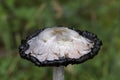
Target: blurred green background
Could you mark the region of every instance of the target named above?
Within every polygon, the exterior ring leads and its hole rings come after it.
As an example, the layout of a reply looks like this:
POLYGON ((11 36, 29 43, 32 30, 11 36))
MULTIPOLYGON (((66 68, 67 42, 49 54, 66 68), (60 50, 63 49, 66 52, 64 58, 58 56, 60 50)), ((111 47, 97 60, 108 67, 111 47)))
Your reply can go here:
POLYGON ((40 67, 34 66, 34 64, 25 60, 20 58, 18 50, 18 47, 20 44, 21 39, 25 38, 27 35, 33 32, 38 29, 46 27, 61 26, 73 27, 77 29, 90 31, 98 35, 99 38, 103 41, 103 45, 101 50, 97 56, 93 59, 86 62, 82 64, 78 65, 69 66, 65 68, 65 80, 120 80, 120 0, 0 0, 0 80, 52 80, 52 68, 48 67, 40 67))

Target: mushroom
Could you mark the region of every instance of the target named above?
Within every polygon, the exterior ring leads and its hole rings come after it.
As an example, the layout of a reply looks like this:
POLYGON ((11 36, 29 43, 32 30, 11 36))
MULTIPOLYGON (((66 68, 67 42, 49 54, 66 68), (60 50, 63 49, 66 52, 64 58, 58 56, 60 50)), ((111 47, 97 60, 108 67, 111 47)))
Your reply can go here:
POLYGON ((21 57, 30 61, 34 63, 35 65, 40 66, 52 66, 56 67, 63 66, 67 66, 69 64, 79 64, 86 61, 86 60, 91 59, 97 54, 100 49, 101 45, 102 45, 102 41, 98 39, 98 37, 94 34, 87 31, 84 31, 72 29, 65 27, 55 27, 51 28, 41 29, 37 31, 31 35, 26 38, 26 39, 21 41, 21 44, 19 48, 20 55, 21 57))

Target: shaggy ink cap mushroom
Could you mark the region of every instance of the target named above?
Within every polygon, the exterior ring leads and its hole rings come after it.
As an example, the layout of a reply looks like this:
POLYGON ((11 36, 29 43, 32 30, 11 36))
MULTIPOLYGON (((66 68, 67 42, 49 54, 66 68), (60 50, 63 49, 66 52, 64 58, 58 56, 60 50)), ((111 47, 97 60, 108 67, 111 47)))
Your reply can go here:
POLYGON ((69 64, 79 64, 86 61, 87 60, 93 58, 98 52, 99 51, 102 44, 102 41, 98 39, 98 37, 94 34, 86 31, 74 30, 64 27, 54 27, 52 28, 48 28, 39 30, 34 33, 26 38, 26 39, 21 41, 21 44, 19 48, 20 55, 21 57, 30 61, 34 63, 35 65, 40 66, 67 66, 69 64))

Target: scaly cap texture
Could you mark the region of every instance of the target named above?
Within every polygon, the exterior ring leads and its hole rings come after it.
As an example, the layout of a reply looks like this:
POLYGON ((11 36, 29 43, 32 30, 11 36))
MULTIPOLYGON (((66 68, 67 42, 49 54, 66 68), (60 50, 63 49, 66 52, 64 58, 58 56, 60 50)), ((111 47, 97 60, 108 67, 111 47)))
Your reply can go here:
POLYGON ((97 37, 95 34, 91 33, 86 31, 74 30, 64 27, 55 27, 51 28, 48 28, 36 31, 36 32, 29 36, 24 40, 23 39, 19 48, 19 50, 21 57, 29 60, 36 64, 38 66, 67 66, 69 64, 78 64, 83 62, 94 57, 98 52, 102 43, 97 37))

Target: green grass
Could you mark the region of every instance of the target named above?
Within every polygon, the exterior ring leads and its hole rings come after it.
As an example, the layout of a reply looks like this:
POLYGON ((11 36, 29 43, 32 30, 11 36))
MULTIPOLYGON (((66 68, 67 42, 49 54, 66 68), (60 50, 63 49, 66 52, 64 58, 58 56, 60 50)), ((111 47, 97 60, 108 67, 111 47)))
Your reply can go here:
POLYGON ((74 27, 74 28, 82 30, 86 30, 94 33, 98 35, 99 38, 103 41, 103 45, 101 50, 97 56, 91 60, 79 65, 70 66, 65 69, 65 80, 119 80, 120 72, 120 61, 119 63, 120 55, 120 14, 119 16, 120 10, 120 1, 118 0, 75 0, 73 3, 73 0, 41 0, 33 0, 35 1, 29 0, 1 0, 0 3, 0 74, 1 80, 52 80, 52 68, 46 67, 40 67, 35 66, 32 63, 25 60, 21 59, 18 53, 18 47, 20 44, 21 39, 25 38, 27 35, 31 33, 40 28, 58 26, 74 27))

